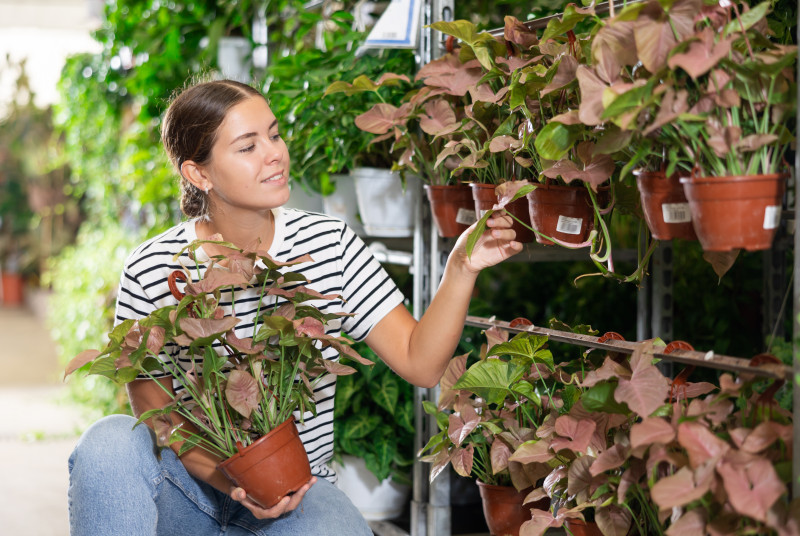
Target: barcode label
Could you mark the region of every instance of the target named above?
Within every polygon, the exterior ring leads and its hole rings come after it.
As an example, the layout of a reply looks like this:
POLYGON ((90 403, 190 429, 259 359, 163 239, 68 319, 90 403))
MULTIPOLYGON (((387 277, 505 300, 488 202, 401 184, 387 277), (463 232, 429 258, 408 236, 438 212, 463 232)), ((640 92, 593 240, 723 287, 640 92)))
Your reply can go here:
POLYGON ((664 223, 684 223, 692 221, 691 214, 688 203, 666 203, 662 205, 662 212, 664 223))
POLYGON ((470 225, 476 221, 476 215, 474 209, 459 208, 456 217, 456 222, 460 224, 470 225))
POLYGON ((763 227, 765 230, 774 229, 778 227, 780 220, 781 210, 781 206, 766 206, 763 227))
POLYGON ((583 220, 580 218, 574 218, 560 215, 558 219, 556 230, 559 232, 567 234, 576 235, 580 234, 581 232, 583 220))

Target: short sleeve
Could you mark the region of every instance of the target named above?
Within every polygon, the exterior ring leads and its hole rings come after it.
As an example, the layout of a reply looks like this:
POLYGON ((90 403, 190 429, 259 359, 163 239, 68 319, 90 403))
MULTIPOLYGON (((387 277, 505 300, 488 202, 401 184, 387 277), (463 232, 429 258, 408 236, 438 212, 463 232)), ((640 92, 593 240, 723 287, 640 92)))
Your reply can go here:
POLYGON ((363 340, 377 323, 393 309, 404 301, 403 295, 381 264, 376 260, 367 246, 349 227, 344 226, 341 237, 342 257, 343 296, 346 301, 343 306, 345 312, 355 314, 343 320, 342 327, 345 332, 357 341, 363 340))

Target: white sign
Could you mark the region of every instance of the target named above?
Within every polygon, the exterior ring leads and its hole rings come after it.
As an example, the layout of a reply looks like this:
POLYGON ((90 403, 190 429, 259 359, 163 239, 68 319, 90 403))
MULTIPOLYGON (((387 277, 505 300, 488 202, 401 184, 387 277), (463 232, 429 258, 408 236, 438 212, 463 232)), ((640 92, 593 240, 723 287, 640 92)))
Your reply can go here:
POLYGON ((582 229, 583 219, 579 218, 568 217, 563 215, 559 215, 556 230, 559 232, 567 234, 576 235, 580 234, 582 229))
POLYGON ((372 29, 362 47, 367 48, 416 48, 419 30, 421 4, 423 0, 392 0, 372 29))

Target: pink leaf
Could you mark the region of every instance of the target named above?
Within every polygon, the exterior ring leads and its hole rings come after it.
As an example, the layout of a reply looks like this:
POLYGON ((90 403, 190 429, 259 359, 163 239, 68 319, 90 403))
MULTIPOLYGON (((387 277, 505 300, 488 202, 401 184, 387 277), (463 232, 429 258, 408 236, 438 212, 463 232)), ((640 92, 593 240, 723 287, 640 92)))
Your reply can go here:
POLYGON ((792 446, 792 424, 782 425, 771 421, 767 421, 759 424, 745 439, 741 447, 743 451, 756 454, 761 452, 773 444, 776 440, 781 439, 787 445, 787 450, 791 450, 792 446))
POLYGON ((354 374, 357 371, 354 368, 337 362, 326 359, 322 361, 323 366, 327 372, 336 376, 342 376, 354 374))
POLYGON ((676 431, 669 422, 661 418, 655 417, 644 418, 642 422, 636 423, 632 426, 630 436, 632 448, 636 449, 641 446, 648 446, 654 443, 668 444, 676 438, 676 431))
POLYGON ((620 482, 617 491, 617 499, 619 503, 625 503, 627 492, 633 485, 638 485, 639 479, 646 474, 645 465, 640 460, 632 459, 630 467, 625 470, 620 478, 620 482))
POLYGON ((584 378, 581 384, 584 387, 592 387, 601 381, 613 378, 621 378, 630 379, 631 375, 631 371, 626 368, 609 357, 606 357, 601 367, 595 370, 591 370, 584 378))
POLYGON ((448 417, 449 424, 448 431, 448 436, 455 445, 460 446, 461 444, 477 426, 480 422, 480 419, 472 408, 472 413, 462 410, 462 414, 450 414, 448 417))
POLYGON ((563 437, 555 438, 552 442, 552 447, 555 452, 566 449, 585 454, 596 428, 596 424, 593 420, 585 419, 580 420, 576 419, 570 415, 563 415, 556 419, 555 426, 555 432, 563 437), (564 437, 570 438, 570 440, 564 439, 564 437))
POLYGON ((651 498, 662 510, 684 505, 700 498, 710 489, 710 480, 707 486, 699 486, 695 483, 693 471, 687 467, 682 467, 678 472, 673 475, 659 479, 651 489, 651 498))
POLYGON ((425 108, 426 115, 420 117, 420 128, 426 133, 434 136, 448 134, 460 127, 461 123, 457 119, 453 109, 447 101, 440 99, 427 102, 425 108))
POLYGON ((507 151, 515 149, 519 149, 522 145, 522 140, 508 135, 505 135, 496 137, 491 140, 489 147, 490 152, 494 153, 507 151))
POLYGON ((202 279, 196 283, 187 284, 185 288, 186 294, 193 295, 198 295, 204 293, 211 293, 220 288, 227 288, 232 286, 243 287, 249 284, 249 280, 241 273, 235 273, 219 268, 210 268, 205 273, 202 279))
POLYGON ((92 361, 102 353, 97 350, 85 350, 72 359, 68 364, 65 370, 64 378, 83 366, 92 361))
POLYGON ((159 354, 164 344, 165 336, 165 329, 160 326, 153 326, 148 331, 148 335, 146 345, 148 350, 154 354, 159 354))
POLYGON ((515 17, 506 15, 504 18, 504 39, 518 45, 525 50, 539 43, 535 30, 531 30, 515 17))
POLYGON ((460 475, 466 477, 470 477, 472 469, 474 452, 474 448, 472 444, 470 444, 465 448, 457 448, 454 453, 451 462, 455 471, 460 475))
POLYGON ((511 455, 511 450, 507 444, 503 441, 496 438, 492 443, 490 450, 490 455, 492 471, 493 474, 497 474, 507 468, 509 463, 509 458, 511 455))
POLYGON ((622 21, 612 20, 599 30, 592 41, 592 54, 596 71, 599 76, 608 83, 613 83, 618 79, 623 65, 635 65, 637 61, 634 33, 634 21, 622 21))
POLYGON ((341 297, 337 294, 323 294, 313 289, 303 286, 299 286, 291 290, 273 288, 268 291, 268 295, 275 295, 293 299, 299 293, 320 299, 327 300, 332 300, 341 297))
POLYGON ((235 334, 234 330, 230 330, 225 337, 228 344, 237 350, 247 355, 257 354, 263 351, 266 347, 266 342, 259 343, 254 346, 253 343, 253 338, 239 339, 235 334))
POLYGON ((251 375, 244 371, 234 369, 229 373, 225 393, 226 398, 231 407, 245 417, 249 418, 253 410, 257 408, 261 399, 261 395, 257 380, 251 375))
POLYGON ((512 181, 506 181, 502 183, 495 188, 495 192, 498 200, 494 207, 495 211, 503 208, 510 202, 520 189, 531 184, 526 180, 514 180, 512 181))
POLYGON ((707 534, 706 527, 706 521, 705 512, 700 509, 692 509, 684 514, 675 522, 670 525, 666 532, 666 536, 704 536, 707 534))
POLYGON ((230 330, 239 323, 239 318, 227 317, 222 319, 208 319, 184 318, 179 320, 179 326, 187 335, 193 339, 204 338, 222 334, 230 330))
POLYGON ((456 396, 457 390, 452 389, 453 386, 464 373, 466 370, 466 363, 469 353, 458 356, 451 359, 445 372, 440 380, 440 396, 438 402, 438 408, 442 410, 451 408, 456 396))
POLYGON ((318 319, 311 317, 303 317, 302 319, 293 321, 293 324, 297 335, 304 336, 311 338, 326 338, 327 336, 325 332, 324 324, 318 319))
POLYGON ((542 90, 541 95, 544 96, 565 86, 575 80, 578 67, 578 62, 572 55, 564 55, 559 62, 556 72, 551 82, 542 90))
POLYGON ((605 109, 602 99, 603 93, 608 85, 596 75, 594 71, 584 65, 577 67, 576 75, 579 85, 581 97, 581 101, 579 111, 579 117, 582 123, 588 126, 600 125, 603 121, 601 117, 605 109))
POLYGON ((369 110, 355 117, 355 125, 362 130, 374 134, 385 134, 391 130, 395 125, 404 124, 407 118, 408 109, 401 109, 387 103, 377 103, 369 110))
POLYGON ((694 80, 706 73, 718 64, 721 59, 727 56, 731 49, 732 39, 728 39, 715 43, 716 32, 711 27, 705 27, 698 36, 699 38, 691 42, 686 52, 674 54, 668 59, 668 65, 673 70, 677 67, 682 67, 694 80))
POLYGON ((640 367, 634 371, 630 380, 620 379, 614 396, 616 401, 626 403, 630 409, 642 417, 648 417, 664 403, 669 391, 669 382, 653 364, 645 367, 640 367))
POLYGON ((591 466, 595 460, 590 456, 581 456, 574 460, 570 465, 568 472, 568 495, 573 496, 584 490, 588 489, 592 482, 592 475, 590 471, 591 466))
POLYGON ((697 422, 683 422, 678 427, 678 441, 686 450, 688 454, 691 467, 696 468, 711 458, 717 458, 721 456, 730 449, 729 445, 724 441, 716 436, 704 426, 697 422))
POLYGON ((523 443, 510 457, 509 461, 517 461, 521 463, 540 462, 548 462, 554 458, 554 454, 550 450, 550 442, 546 440, 534 440, 523 443))
POLYGON ((522 524, 520 528, 519 535, 522 536, 542 536, 546 532, 548 528, 556 526, 561 526, 561 523, 556 521, 550 512, 537 509, 531 509, 532 519, 522 524))
POLYGON ((771 462, 765 458, 750 456, 727 456, 717 465, 717 470, 722 477, 724 486, 731 504, 738 513, 765 522, 767 517, 767 512, 780 497, 787 492, 786 488, 779 478, 771 462))
POLYGON ((595 508, 595 519, 598 527, 604 536, 626 536, 631 526, 632 521, 632 517, 630 513, 616 505, 612 504, 607 506, 599 507, 595 508))
POLYGON ((617 444, 603 452, 598 456, 590 471, 592 476, 596 476, 606 471, 620 467, 627 461, 631 450, 623 444, 617 444))

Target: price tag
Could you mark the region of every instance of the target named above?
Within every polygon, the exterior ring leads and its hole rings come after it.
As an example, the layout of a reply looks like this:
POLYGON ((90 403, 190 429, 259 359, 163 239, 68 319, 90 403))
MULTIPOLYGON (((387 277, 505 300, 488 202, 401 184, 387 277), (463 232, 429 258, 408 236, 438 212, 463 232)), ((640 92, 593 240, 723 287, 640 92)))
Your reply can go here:
POLYGON ((684 223, 692 221, 691 214, 688 203, 664 203, 662 206, 662 212, 664 223, 684 223))
POLYGON ((583 220, 580 218, 574 218, 560 215, 558 219, 556 230, 559 232, 567 234, 576 235, 580 234, 581 232, 583 220))
POLYGON ((781 211, 781 206, 767 206, 765 210, 764 220, 763 227, 766 230, 774 229, 778 227, 780 221, 781 211))
POLYGON ((456 222, 460 224, 469 225, 477 221, 475 211, 471 209, 459 208, 456 217, 456 222))

